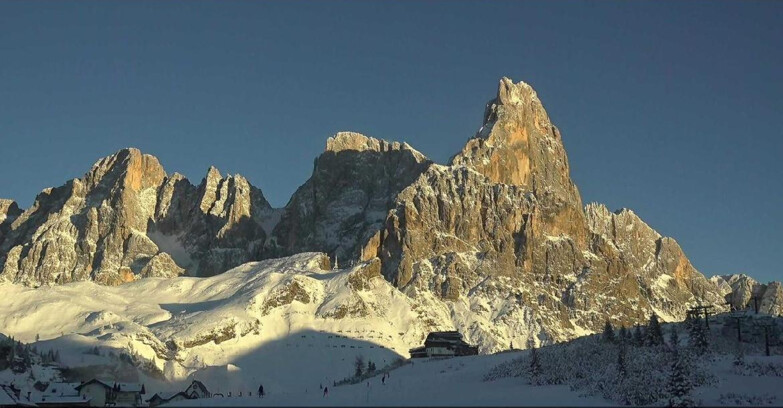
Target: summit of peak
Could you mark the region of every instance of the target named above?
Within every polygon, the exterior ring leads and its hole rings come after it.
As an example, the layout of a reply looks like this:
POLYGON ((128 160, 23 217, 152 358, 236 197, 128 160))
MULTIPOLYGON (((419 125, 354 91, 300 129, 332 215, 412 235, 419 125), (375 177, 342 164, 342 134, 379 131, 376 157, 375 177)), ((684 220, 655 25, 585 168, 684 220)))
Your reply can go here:
POLYGON ((332 136, 327 139, 326 147, 326 151, 338 152, 345 150, 354 150, 358 151, 371 150, 380 150, 380 146, 384 141, 355 132, 345 131, 341 131, 332 136))
POLYGON ((325 151, 335 153, 345 151, 356 151, 360 152, 365 151, 384 152, 404 150, 410 151, 419 161, 423 161, 427 158, 408 144, 404 142, 390 142, 365 135, 355 132, 341 131, 328 138, 325 151))
POLYGON ((532 101, 540 102, 538 99, 537 94, 533 87, 526 82, 520 81, 516 83, 511 79, 507 77, 502 77, 499 82, 496 100, 497 104, 509 105, 529 103, 532 101))
POLYGON ((216 167, 211 165, 208 169, 207 171, 206 178, 209 179, 222 179, 222 175, 220 171, 216 167))
POLYGON ((103 181, 108 177, 111 180, 127 182, 130 187, 136 190, 143 187, 147 187, 155 185, 159 185, 166 176, 166 173, 159 161, 154 155, 144 154, 137 148, 132 147, 128 147, 119 150, 113 154, 105 157, 97 161, 86 175, 84 181, 90 186, 94 186, 103 181))

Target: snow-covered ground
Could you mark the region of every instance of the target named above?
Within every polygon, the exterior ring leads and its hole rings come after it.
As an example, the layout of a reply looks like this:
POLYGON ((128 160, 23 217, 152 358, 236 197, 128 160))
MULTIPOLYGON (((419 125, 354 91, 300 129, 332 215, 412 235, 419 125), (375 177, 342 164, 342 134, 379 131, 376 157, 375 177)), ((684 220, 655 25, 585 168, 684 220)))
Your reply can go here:
POLYGON ((373 275, 370 263, 339 270, 322 270, 324 254, 306 253, 290 257, 249 263, 210 278, 150 278, 115 287, 83 282, 34 289, 7 283, 0 284, 0 326, 5 334, 44 350, 61 350, 62 364, 72 367, 106 364, 112 361, 84 352, 98 346, 101 354, 125 352, 156 366, 168 380, 183 384, 191 378, 208 379, 215 377, 225 384, 254 384, 263 381, 276 390, 295 389, 303 381, 332 383, 351 375, 353 361, 358 354, 381 368, 399 358, 408 358, 408 348, 419 345, 432 328, 427 322, 451 322, 449 309, 422 311, 411 299, 395 289, 379 275, 373 275), (304 361, 310 368, 306 370, 291 361, 304 361))
POLYGON ((325 398, 317 383, 302 383, 299 389, 279 391, 264 384, 266 396, 260 400, 254 390, 252 397, 247 397, 247 390, 238 398, 235 390, 231 396, 197 400, 180 401, 167 405, 180 407, 195 406, 380 406, 605 406, 612 403, 596 397, 581 398, 566 385, 544 386, 529 386, 517 377, 488 382, 483 381, 484 376, 490 368, 502 362, 518 357, 527 352, 523 351, 483 356, 464 357, 441 360, 420 360, 391 371, 384 385, 380 375, 358 384, 333 387, 328 383, 329 394, 325 398))
MULTIPOLYGON (((34 289, 8 283, 0 284, 0 325, 3 333, 36 347, 39 352, 58 350, 61 364, 70 368, 65 379, 48 368, 34 365, 33 374, 0 372, 0 381, 31 386, 34 381, 78 381, 94 375, 122 375, 121 381, 146 383, 147 399, 156 392, 182 391, 194 378, 203 382, 223 399, 177 402, 182 406, 258 405, 610 405, 601 395, 584 396, 584 388, 572 390, 569 384, 531 386, 521 377, 509 376, 484 382, 485 376, 497 365, 525 356, 526 351, 431 361, 418 360, 391 371, 391 376, 384 385, 379 375, 366 383, 334 387, 334 383, 352 375, 356 356, 373 361, 379 369, 408 357, 408 349, 420 345, 429 331, 467 328, 468 338, 492 333, 495 349, 503 342, 524 346, 530 338, 519 335, 530 328, 522 315, 509 315, 499 321, 486 314, 508 307, 507 300, 476 297, 446 303, 425 293, 415 297, 406 296, 386 281, 373 261, 337 270, 324 269, 324 254, 305 253, 284 258, 248 263, 211 278, 148 278, 112 288, 85 281, 34 289), (263 384, 268 395, 260 402, 255 394, 259 384, 263 384), (325 399, 318 385, 328 386, 331 392, 325 399), (126 365, 130 357, 142 370, 126 365), (525 326, 510 336, 512 325, 525 326)), ((697 388, 694 395, 709 405, 748 403, 783 404, 783 388, 775 385, 781 378, 767 374, 757 377, 738 374, 732 367, 729 348, 733 339, 732 318, 715 319, 712 333, 725 343, 709 369, 716 381, 697 388)), ((747 360, 758 359, 783 368, 781 357, 762 357, 755 339, 747 360)), ((572 336, 591 334, 577 326, 572 336)), ((757 328, 747 336, 759 336, 757 328)))

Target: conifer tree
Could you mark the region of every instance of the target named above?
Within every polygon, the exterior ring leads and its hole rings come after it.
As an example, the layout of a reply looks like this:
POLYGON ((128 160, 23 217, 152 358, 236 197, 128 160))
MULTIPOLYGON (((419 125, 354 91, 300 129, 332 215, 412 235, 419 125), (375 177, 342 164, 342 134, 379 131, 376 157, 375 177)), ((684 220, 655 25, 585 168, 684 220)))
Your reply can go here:
POLYGON ((677 351, 679 348, 679 338, 678 334, 677 329, 674 325, 672 325, 670 335, 669 341, 670 345, 670 349, 673 351, 677 351))
POLYGON ((623 325, 622 325, 619 331, 618 337, 621 342, 626 344, 630 343, 631 339, 631 335, 629 330, 623 325))
POLYGON ((674 360, 672 364, 671 372, 667 387, 667 391, 670 396, 667 406, 674 407, 690 407, 695 406, 695 403, 689 395, 693 387, 690 380, 687 365, 681 353, 675 352, 674 360))
POLYGON ((649 322, 647 326, 645 340, 646 345, 651 346, 657 346, 663 344, 663 335, 661 327, 656 314, 652 314, 650 318, 649 322))
POLYGON ((617 368, 618 379, 622 381, 627 377, 626 352, 627 352, 625 342, 621 342, 621 343, 618 349, 617 368))
POLYGON ((355 377, 359 377, 363 375, 365 365, 363 356, 359 355, 358 355, 355 360, 355 364, 354 362, 355 368, 355 377))
POLYGON ((697 318, 692 318, 685 323, 688 324, 689 336, 689 344, 699 355, 706 353, 709 349, 709 345, 707 335, 707 330, 704 324, 701 323, 701 319, 697 318))
POLYGON ((614 343, 615 341, 615 335, 614 330, 610 322, 607 320, 605 324, 604 330, 602 336, 602 340, 607 343, 614 343))
POLYGON ((542 369, 537 350, 533 343, 530 353, 529 373, 532 384, 539 384, 539 378, 542 372, 542 369))
POLYGON ((644 343, 644 336, 642 332, 641 326, 637 324, 635 327, 633 335, 633 344, 638 347, 638 346, 642 346, 644 343))

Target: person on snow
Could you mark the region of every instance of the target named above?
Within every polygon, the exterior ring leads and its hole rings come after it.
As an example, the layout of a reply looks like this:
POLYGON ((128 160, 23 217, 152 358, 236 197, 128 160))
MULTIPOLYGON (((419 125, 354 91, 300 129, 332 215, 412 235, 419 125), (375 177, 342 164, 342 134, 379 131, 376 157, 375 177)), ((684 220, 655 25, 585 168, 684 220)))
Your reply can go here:
POLYGON ((385 383, 386 375, 384 374, 382 378, 382 384, 385 385, 385 383))
POLYGON ((328 393, 328 387, 324 387, 324 390, 323 397, 327 397, 328 393))
POLYGON ((263 398, 265 394, 264 391, 263 385, 260 385, 258 390, 258 394, 260 398, 263 398))

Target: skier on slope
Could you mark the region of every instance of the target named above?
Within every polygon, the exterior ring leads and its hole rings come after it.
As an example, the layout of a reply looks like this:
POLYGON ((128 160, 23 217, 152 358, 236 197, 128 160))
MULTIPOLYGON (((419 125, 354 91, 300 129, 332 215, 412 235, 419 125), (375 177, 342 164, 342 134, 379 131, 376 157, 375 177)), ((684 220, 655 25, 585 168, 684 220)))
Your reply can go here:
POLYGON ((263 398, 265 394, 264 391, 263 385, 259 385, 258 394, 260 398, 263 398))
POLYGON ((323 397, 327 397, 328 393, 328 387, 324 387, 324 390, 323 397))

